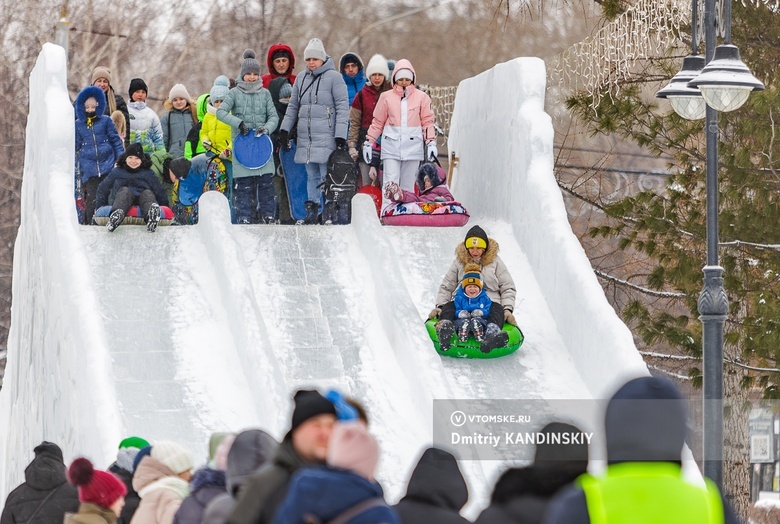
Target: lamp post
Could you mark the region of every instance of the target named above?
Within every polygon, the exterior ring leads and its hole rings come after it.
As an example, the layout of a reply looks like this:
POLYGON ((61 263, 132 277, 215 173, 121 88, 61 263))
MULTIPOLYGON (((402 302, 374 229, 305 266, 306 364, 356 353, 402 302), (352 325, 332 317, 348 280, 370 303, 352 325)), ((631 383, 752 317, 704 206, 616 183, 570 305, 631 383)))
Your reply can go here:
POLYGON ((705 65, 700 72, 695 70, 702 65, 697 52, 697 0, 692 0, 692 55, 684 59, 683 70, 674 77, 668 86, 658 92, 657 97, 670 99, 673 109, 682 117, 688 119, 705 118, 706 150, 706 264, 704 268, 703 287, 698 300, 698 308, 703 328, 703 400, 702 441, 704 474, 722 487, 723 469, 723 332, 728 313, 728 301, 723 284, 723 268, 719 266, 718 183, 718 111, 731 111, 743 106, 752 90, 764 90, 763 84, 754 77, 739 57, 739 50, 730 43, 731 0, 718 0, 725 2, 725 20, 716 20, 716 0, 705 0, 704 21, 705 45, 705 65), (725 28, 725 44, 715 47, 718 27, 725 28), (707 104, 702 112, 698 98, 707 104))

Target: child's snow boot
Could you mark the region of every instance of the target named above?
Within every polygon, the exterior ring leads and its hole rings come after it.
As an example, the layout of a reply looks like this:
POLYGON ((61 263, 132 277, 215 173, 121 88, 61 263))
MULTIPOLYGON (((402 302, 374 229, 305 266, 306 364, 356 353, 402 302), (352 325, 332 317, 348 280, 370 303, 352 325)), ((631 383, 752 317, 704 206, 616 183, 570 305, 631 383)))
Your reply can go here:
POLYGON ((157 203, 153 203, 150 207, 147 216, 147 230, 150 232, 155 232, 160 219, 161 213, 160 207, 157 203))
POLYGON ((485 339, 485 329, 481 319, 477 318, 472 318, 470 321, 470 327, 474 334, 475 340, 482 343, 485 339))
POLYGON ((451 345, 451 339, 455 332, 455 330, 453 322, 448 320, 441 320, 436 325, 436 330, 439 342, 440 350, 445 352, 449 350, 451 345))
POLYGON ((484 353, 488 353, 494 349, 506 346, 508 342, 508 333, 502 330, 496 331, 490 327, 493 326, 498 326, 494 324, 489 324, 488 329, 488 333, 485 337, 485 339, 480 346, 480 350, 484 353))
POLYGON ((470 319, 459 319, 455 321, 455 327, 457 334, 458 340, 461 342, 465 342, 468 340, 470 328, 470 319))
POLYGON ((311 201, 306 201, 305 204, 306 215, 304 219, 304 224, 308 225, 317 224, 318 220, 319 204, 315 202, 311 201))
POLYGON ((109 219, 107 225, 107 230, 112 233, 122 222, 125 216, 125 212, 121 209, 116 209, 109 215, 109 219))

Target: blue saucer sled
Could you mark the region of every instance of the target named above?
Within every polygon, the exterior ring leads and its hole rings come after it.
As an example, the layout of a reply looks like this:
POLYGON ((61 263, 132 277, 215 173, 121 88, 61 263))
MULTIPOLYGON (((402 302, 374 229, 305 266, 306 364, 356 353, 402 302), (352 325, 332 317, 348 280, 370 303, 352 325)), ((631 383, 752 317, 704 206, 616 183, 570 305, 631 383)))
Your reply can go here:
POLYGON ((517 327, 511 324, 505 323, 502 329, 507 333, 509 338, 506 346, 496 348, 487 353, 483 353, 480 349, 480 342, 476 341, 472 335, 466 342, 461 342, 454 336, 449 350, 445 352, 441 350, 436 329, 437 319, 428 319, 425 323, 426 328, 436 350, 441 355, 451 357, 464 358, 487 359, 502 357, 514 353, 522 344, 524 340, 524 336, 521 330, 517 327))
POLYGON ((246 135, 238 134, 235 138, 233 144, 233 154, 235 159, 243 166, 249 169, 258 169, 264 166, 271 160, 273 152, 273 144, 268 134, 264 133, 256 134, 254 129, 250 129, 246 135))

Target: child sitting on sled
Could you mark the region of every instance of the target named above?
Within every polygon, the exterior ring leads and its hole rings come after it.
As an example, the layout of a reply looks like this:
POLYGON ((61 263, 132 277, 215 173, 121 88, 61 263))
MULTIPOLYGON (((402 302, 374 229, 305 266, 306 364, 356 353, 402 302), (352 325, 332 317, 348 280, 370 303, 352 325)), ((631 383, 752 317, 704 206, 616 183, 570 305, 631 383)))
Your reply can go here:
POLYGON ((417 202, 449 202, 456 201, 446 184, 446 175, 441 167, 436 166, 434 163, 427 162, 420 165, 417 174, 417 183, 419 191, 419 196, 412 191, 402 190, 396 182, 388 182, 385 186, 385 198, 394 202, 406 203, 417 202))
POLYGON ((492 301, 483 288, 479 264, 468 264, 465 268, 465 273, 456 292, 454 300, 456 319, 454 324, 458 338, 461 342, 466 342, 471 333, 478 342, 484 341, 487 327, 487 319, 492 305, 492 301))

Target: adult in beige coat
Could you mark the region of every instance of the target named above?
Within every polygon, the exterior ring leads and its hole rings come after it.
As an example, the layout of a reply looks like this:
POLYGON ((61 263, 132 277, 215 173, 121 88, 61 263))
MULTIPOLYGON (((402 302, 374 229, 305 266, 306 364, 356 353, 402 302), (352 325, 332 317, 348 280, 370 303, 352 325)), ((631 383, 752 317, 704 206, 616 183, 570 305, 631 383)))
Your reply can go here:
MULTIPOLYGON (((495 239, 489 238, 484 230, 476 224, 467 233, 463 242, 455 249, 456 257, 441 282, 436 299, 436 305, 429 315, 429 318, 438 318, 437 332, 442 350, 449 349, 449 341, 454 333, 455 310, 453 297, 465 273, 465 266, 470 263, 479 265, 484 288, 493 302, 490 312, 486 319, 489 325, 502 326, 506 322, 517 326, 513 313, 516 297, 516 287, 507 267, 498 255, 499 245, 495 239)), ((489 330, 480 348, 484 353, 507 344, 508 336, 506 332, 498 330, 489 330)))
POLYGON ((133 487, 141 497, 141 501, 132 519, 130 524, 172 524, 176 513, 184 500, 189 495, 189 483, 193 461, 189 453, 176 443, 168 441, 160 441, 153 444, 151 453, 140 461, 133 478, 133 487))

